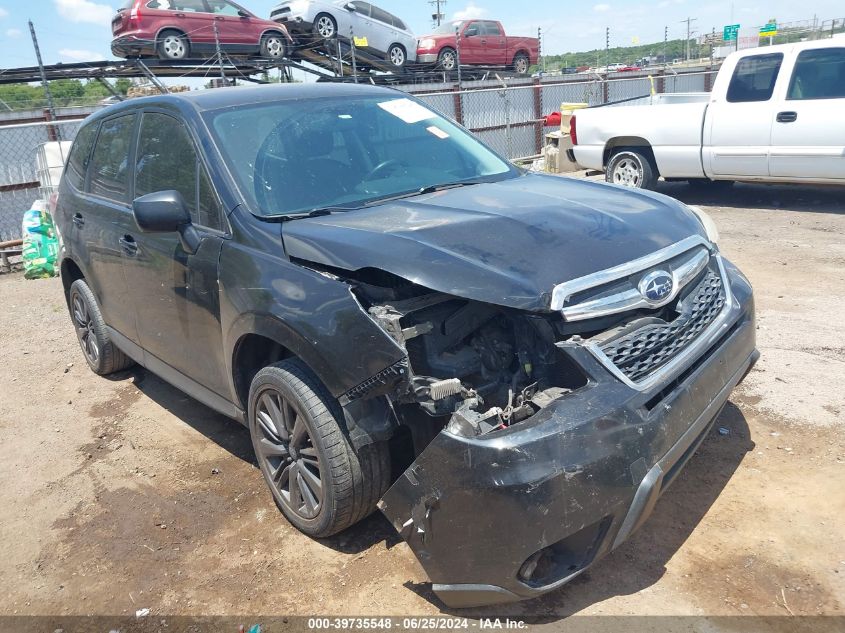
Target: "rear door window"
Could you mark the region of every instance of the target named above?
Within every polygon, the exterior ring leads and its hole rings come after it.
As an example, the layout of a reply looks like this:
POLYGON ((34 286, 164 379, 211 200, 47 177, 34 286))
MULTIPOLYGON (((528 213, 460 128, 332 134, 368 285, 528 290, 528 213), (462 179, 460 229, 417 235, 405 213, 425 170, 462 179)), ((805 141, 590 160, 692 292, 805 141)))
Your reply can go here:
POLYGON ((204 166, 200 161, 193 142, 187 130, 179 120, 169 115, 158 113, 144 113, 141 124, 135 168, 135 193, 136 197, 159 191, 176 190, 181 194, 189 209, 194 224, 221 231, 223 226, 219 203, 204 166))
POLYGON ((484 34, 491 36, 502 36, 501 28, 497 22, 483 22, 484 26, 484 34))
POLYGON ((392 19, 391 15, 387 12, 375 6, 371 6, 371 18, 388 25, 392 26, 392 19))
POLYGON ((130 199, 130 154, 136 114, 129 114, 116 117, 102 122, 90 163, 89 192, 95 195, 118 202, 129 203, 130 199))
POLYGON ((778 53, 744 57, 738 62, 728 88, 727 101, 732 103, 753 102, 763 102, 771 99, 783 58, 783 54, 778 53))
POLYGON ((832 48, 805 50, 798 55, 789 87, 787 100, 804 100, 845 98, 845 48, 832 48))
POLYGON ((73 145, 68 159, 64 177, 74 188, 80 191, 84 190, 85 177, 94 140, 99 126, 95 123, 84 126, 78 133, 73 145))

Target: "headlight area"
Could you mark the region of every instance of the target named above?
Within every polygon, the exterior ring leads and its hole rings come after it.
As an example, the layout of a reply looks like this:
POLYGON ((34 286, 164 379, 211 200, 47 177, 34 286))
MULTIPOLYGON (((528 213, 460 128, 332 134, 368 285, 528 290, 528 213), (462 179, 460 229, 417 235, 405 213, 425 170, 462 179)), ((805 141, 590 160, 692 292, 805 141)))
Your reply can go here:
POLYGON ((686 205, 696 216, 701 223, 709 240, 714 244, 718 244, 719 240, 719 234, 718 229, 712 217, 699 207, 690 205, 686 205))
POLYGON ((418 50, 430 50, 436 47, 436 41, 431 38, 421 39, 418 43, 418 50))
POLYGON ((560 333, 554 322, 561 320, 558 313, 538 314, 515 311, 430 290, 389 274, 369 272, 365 283, 363 279, 350 280, 353 292, 369 316, 408 353, 407 376, 390 396, 400 424, 431 438, 444 429, 451 434, 466 437, 476 437, 523 422, 554 401, 587 384, 588 379, 565 351, 556 346, 560 333))

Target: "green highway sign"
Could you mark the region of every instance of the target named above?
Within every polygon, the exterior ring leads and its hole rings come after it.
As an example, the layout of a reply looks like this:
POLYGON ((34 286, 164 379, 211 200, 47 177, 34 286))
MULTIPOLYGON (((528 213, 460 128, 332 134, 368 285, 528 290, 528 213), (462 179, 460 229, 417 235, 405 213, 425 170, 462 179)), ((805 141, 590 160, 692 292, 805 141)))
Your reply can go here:
POLYGON ((776 22, 769 22, 764 26, 760 28, 759 33, 760 36, 771 37, 777 35, 777 26, 776 22))
POLYGON ((740 28, 740 24, 735 24, 733 25, 728 25, 724 26, 723 33, 723 41, 733 41, 737 40, 738 33, 740 28))

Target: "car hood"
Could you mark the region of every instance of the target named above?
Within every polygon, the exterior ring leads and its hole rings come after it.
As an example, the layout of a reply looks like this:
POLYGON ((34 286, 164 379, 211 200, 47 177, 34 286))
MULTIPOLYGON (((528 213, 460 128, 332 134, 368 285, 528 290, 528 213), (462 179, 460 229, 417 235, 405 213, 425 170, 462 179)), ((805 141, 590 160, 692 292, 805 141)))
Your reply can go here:
POLYGON ((644 256, 693 235, 704 235, 700 222, 685 206, 666 196, 609 185, 552 176, 528 174, 499 182, 462 187, 347 212, 287 222, 283 227, 284 248, 291 258, 349 271, 369 268, 383 270, 430 289, 483 302, 532 311, 548 310, 555 285, 644 256))

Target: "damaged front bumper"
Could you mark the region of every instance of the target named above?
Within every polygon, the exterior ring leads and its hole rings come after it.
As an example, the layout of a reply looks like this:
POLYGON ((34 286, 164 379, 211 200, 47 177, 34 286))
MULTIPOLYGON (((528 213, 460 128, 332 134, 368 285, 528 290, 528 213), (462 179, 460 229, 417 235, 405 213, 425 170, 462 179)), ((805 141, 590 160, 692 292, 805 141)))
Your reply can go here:
POLYGON ((757 360, 752 290, 746 279, 731 265, 726 266, 735 305, 732 317, 712 345, 683 369, 648 389, 634 389, 610 373, 584 346, 567 346, 567 350, 592 379, 587 386, 563 396, 527 420, 500 431, 468 439, 443 430, 387 492, 378 505, 417 556, 433 584, 434 592, 450 607, 479 606, 532 598, 562 586, 623 542, 647 518, 660 494, 667 488, 703 440, 731 393, 757 360))

